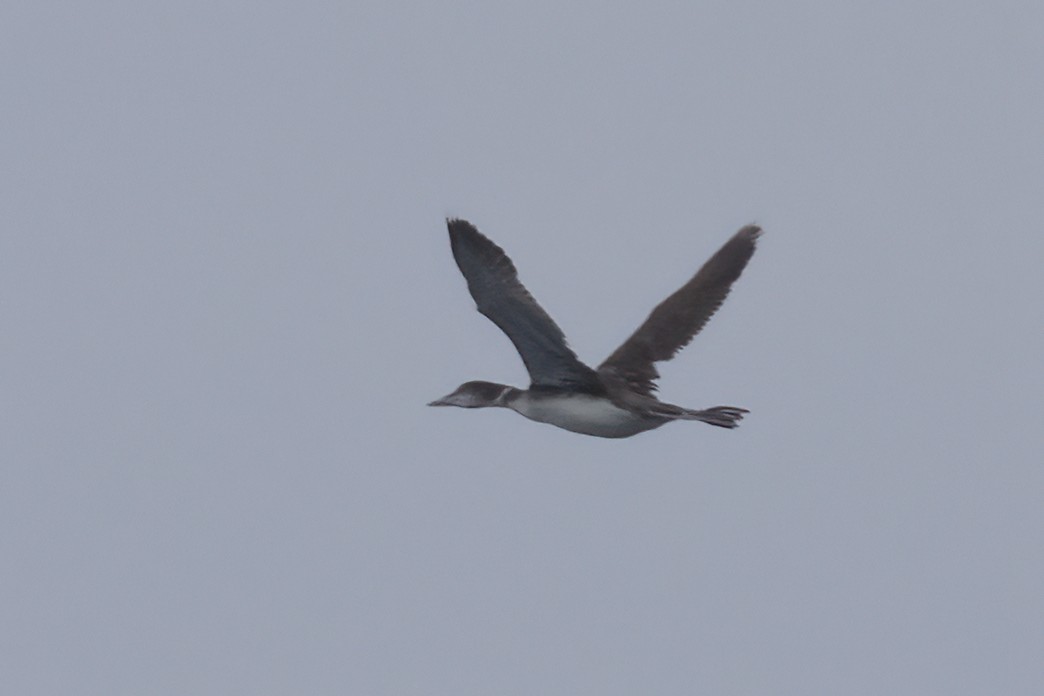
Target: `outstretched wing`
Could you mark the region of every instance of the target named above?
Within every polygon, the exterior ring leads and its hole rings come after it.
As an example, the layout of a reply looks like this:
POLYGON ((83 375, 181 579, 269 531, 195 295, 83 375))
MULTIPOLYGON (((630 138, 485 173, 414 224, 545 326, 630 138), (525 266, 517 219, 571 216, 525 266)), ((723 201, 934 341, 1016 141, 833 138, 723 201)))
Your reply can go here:
POLYGON ((660 376, 654 366, 655 362, 669 360, 698 333, 723 303, 732 285, 736 281, 754 253, 756 241, 762 232, 758 226, 750 225, 741 229, 716 253, 708 260, 689 282, 657 306, 642 325, 598 368, 599 372, 609 373, 613 378, 625 380, 631 389, 644 394, 652 394, 656 388, 654 381, 660 376))
POLYGON ((534 387, 543 387, 597 390, 599 383, 596 373, 581 362, 567 344, 564 334, 519 281, 516 268, 503 250, 464 220, 450 218, 447 222, 453 255, 479 311, 500 328, 514 344, 528 371, 534 387))

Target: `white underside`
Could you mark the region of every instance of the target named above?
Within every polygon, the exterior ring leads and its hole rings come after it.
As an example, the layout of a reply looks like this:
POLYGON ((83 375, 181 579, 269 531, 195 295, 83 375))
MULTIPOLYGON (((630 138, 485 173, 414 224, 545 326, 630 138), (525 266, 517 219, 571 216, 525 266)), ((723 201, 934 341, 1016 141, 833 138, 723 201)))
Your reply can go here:
POLYGON ((533 398, 527 393, 523 393, 508 406, 531 420, 551 424, 570 431, 595 436, 611 438, 627 437, 659 426, 663 422, 651 421, 629 411, 617 407, 608 400, 584 394, 572 394, 553 399, 533 398))

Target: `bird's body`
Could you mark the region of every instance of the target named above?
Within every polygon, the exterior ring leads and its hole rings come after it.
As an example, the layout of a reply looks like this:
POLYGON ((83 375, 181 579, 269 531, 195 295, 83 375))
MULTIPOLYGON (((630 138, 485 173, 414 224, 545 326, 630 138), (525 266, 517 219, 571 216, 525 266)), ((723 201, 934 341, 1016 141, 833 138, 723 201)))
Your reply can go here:
POLYGON ((668 419, 652 417, 616 406, 605 394, 597 396, 583 392, 516 390, 516 394, 506 404, 509 408, 534 421, 551 424, 570 431, 583 434, 608 438, 622 438, 655 428, 665 423, 668 419))
POLYGON ((467 382, 452 393, 429 404, 434 406, 485 407, 507 407, 530 419, 579 433, 608 438, 628 437, 675 420, 698 420, 725 428, 734 428, 747 411, 733 406, 694 410, 659 401, 654 394, 657 374, 653 362, 667 360, 688 343, 716 311, 752 255, 761 228, 745 226, 711 258, 689 282, 656 307, 640 328, 595 370, 580 362, 566 342, 563 333, 520 283, 514 266, 504 252, 465 220, 448 220, 452 251, 480 311, 498 325, 513 342, 530 374, 531 384, 528 390, 482 381, 467 382))

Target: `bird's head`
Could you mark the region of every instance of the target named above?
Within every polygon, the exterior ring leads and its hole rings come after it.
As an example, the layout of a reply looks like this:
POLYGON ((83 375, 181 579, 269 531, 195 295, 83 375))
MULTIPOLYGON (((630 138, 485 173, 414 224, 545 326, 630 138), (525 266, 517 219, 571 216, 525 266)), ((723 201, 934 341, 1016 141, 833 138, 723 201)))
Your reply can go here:
POLYGON ((461 385, 453 392, 428 404, 430 406, 454 406, 466 408, 476 408, 498 406, 504 406, 504 396, 514 388, 505 385, 481 381, 470 381, 461 385))

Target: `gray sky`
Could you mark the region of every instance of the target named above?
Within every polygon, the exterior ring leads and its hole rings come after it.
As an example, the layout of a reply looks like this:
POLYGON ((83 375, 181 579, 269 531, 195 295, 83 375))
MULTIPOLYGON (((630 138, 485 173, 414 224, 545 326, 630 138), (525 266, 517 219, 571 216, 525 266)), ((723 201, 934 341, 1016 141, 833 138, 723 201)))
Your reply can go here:
POLYGON ((352 3, 6 3, 0 15, 0 225, 0 691, 12 694, 1006 694, 1044 694, 1044 272, 1044 6, 1032 2, 352 3), (756 220, 767 233, 721 314, 663 373, 662 397, 690 407, 742 405, 752 412, 736 432, 686 422, 617 442, 573 435, 500 410, 425 409, 424 404, 472 378, 525 385, 523 366, 504 335, 477 313, 448 251, 445 216, 464 216, 508 250, 526 283, 587 361, 596 365, 740 226, 756 220))

